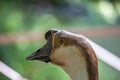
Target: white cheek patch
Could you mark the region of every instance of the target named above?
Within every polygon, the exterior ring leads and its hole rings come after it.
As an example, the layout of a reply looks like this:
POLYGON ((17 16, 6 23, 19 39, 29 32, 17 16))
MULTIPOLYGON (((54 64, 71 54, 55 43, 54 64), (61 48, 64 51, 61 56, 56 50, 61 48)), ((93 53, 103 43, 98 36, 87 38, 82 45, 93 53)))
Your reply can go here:
POLYGON ((80 52, 78 48, 75 47, 77 46, 61 46, 61 47, 55 50, 53 54, 54 55, 60 57, 67 57, 65 58, 77 56, 79 57, 82 57, 82 53, 81 55, 80 52))
POLYGON ((75 46, 61 46, 61 47, 55 50, 52 56, 53 56, 53 57, 56 62, 65 64, 66 65, 61 65, 55 64, 57 65, 65 68, 65 70, 71 77, 71 75, 77 79, 75 80, 87 80, 88 76, 87 75, 86 66, 86 62, 84 56, 82 54, 84 53, 82 49, 80 49, 75 46), (73 75, 75 74, 75 73, 81 75, 79 76, 73 75))

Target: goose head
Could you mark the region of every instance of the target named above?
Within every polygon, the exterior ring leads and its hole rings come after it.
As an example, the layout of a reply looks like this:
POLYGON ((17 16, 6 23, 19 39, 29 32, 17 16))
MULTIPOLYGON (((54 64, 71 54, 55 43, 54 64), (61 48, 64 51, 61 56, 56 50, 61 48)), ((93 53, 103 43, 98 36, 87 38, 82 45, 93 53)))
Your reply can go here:
POLYGON ((38 60, 43 61, 47 63, 49 62, 55 65, 59 66, 70 76, 72 80, 98 80, 98 72, 97 59, 94 51, 91 46, 87 41, 82 35, 78 35, 73 33, 62 30, 49 30, 45 35, 45 40, 46 38, 47 42, 44 46, 33 53, 29 56, 26 58, 29 60, 38 60))

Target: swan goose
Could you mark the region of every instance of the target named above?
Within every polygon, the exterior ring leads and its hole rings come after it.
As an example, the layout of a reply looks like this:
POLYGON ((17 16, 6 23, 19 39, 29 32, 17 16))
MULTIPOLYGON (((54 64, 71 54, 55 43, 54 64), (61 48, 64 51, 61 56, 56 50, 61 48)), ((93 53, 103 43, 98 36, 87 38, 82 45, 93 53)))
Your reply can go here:
POLYGON ((46 45, 39 49, 35 52, 26 58, 29 60, 38 60, 46 62, 50 62, 55 65, 59 66, 69 75, 72 80, 98 80, 98 65, 96 55, 90 44, 88 43, 82 35, 78 35, 67 31, 61 30, 50 30, 45 34, 45 38, 47 41, 46 45))

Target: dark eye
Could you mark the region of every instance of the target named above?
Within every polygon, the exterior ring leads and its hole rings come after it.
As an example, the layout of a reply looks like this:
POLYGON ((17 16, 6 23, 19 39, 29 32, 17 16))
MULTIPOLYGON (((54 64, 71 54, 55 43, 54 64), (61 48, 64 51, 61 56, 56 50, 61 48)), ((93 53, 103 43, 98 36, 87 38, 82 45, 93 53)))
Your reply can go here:
POLYGON ((64 40, 62 38, 60 41, 59 39, 59 44, 63 44, 64 40))

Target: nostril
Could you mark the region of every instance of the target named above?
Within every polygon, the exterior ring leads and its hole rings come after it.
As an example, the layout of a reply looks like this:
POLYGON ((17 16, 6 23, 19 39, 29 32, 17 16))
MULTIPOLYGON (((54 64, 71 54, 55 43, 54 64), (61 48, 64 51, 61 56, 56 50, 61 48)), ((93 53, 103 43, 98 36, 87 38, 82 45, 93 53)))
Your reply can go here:
POLYGON ((41 50, 39 49, 35 52, 37 53, 41 50))

